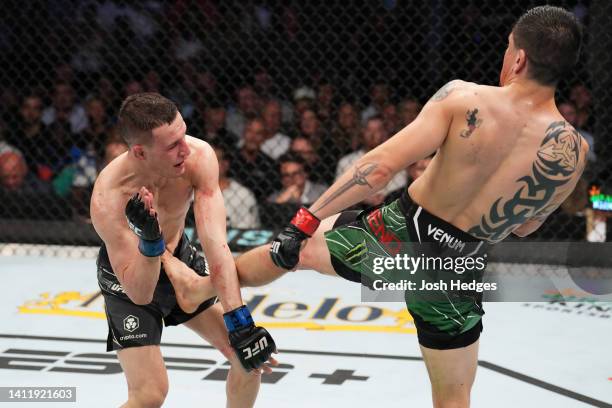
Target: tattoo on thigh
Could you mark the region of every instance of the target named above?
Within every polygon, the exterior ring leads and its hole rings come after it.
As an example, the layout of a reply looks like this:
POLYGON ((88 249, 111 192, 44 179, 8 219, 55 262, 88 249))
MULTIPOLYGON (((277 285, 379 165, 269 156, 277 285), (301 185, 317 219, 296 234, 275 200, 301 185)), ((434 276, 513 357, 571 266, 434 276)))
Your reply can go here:
POLYGON ((581 145, 581 138, 577 131, 563 121, 550 123, 532 166, 532 173, 517 180, 520 186, 511 198, 507 199, 500 197, 493 203, 488 213, 482 216, 480 224, 472 227, 468 232, 476 237, 485 239, 491 242, 499 242, 519 226, 536 217, 544 218, 558 207, 560 203, 559 198, 564 198, 563 192, 567 185, 584 166, 580 163, 581 145))
POLYGON ((467 129, 463 129, 460 134, 461 137, 468 138, 482 123, 484 121, 477 116, 479 112, 477 108, 472 109, 474 110, 467 110, 466 115, 467 129))
POLYGON ((374 188, 368 183, 367 176, 373 172, 378 166, 376 163, 363 163, 363 164, 356 166, 351 179, 338 188, 337 190, 333 192, 321 203, 319 207, 311 209, 311 212, 315 214, 341 195, 356 185, 362 186, 367 185, 370 189, 374 188))

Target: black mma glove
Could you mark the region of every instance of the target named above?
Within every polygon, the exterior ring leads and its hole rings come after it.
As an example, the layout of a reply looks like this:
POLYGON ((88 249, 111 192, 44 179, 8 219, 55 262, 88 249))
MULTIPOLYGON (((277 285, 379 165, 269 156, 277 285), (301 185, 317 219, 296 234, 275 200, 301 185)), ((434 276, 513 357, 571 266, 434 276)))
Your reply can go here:
POLYGON ((259 368, 269 359, 272 353, 276 351, 276 346, 274 341, 266 329, 254 325, 254 322, 247 306, 243 306, 226 313, 223 316, 229 335, 229 340, 232 347, 236 353, 243 367, 248 371, 259 368))
POLYGON ((161 255, 165 249, 165 243, 162 236, 158 221, 157 216, 152 216, 146 208, 138 193, 137 192, 128 202, 125 209, 125 213, 130 229, 140 238, 139 243, 139 250, 144 256, 151 257, 155 257, 161 255))
POLYGON ((304 207, 298 210, 288 226, 283 229, 277 236, 272 243, 270 254, 273 262, 280 267, 289 270, 295 268, 299 260, 299 254, 302 242, 313 235, 320 223, 319 219, 304 207))

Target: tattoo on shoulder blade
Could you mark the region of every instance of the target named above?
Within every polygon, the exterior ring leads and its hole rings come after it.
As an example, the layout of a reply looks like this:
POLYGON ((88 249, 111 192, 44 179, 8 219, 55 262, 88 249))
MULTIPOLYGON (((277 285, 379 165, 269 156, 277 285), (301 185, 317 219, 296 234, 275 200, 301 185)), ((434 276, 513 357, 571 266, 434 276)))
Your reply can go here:
POLYGON ((556 209, 559 203, 552 203, 553 199, 573 178, 576 172, 583 168, 580 162, 581 146, 581 138, 577 131, 562 121, 550 123, 532 166, 531 174, 518 178, 519 187, 510 200, 500 196, 490 208, 489 213, 482 216, 480 224, 472 227, 468 232, 476 237, 493 242, 499 242, 520 225, 535 217, 543 220, 548 214, 556 209))
POLYGON ((456 79, 447 83, 443 86, 432 96, 430 100, 435 101, 440 101, 444 99, 457 87, 455 87, 456 83, 456 79))
POLYGON ((460 134, 461 137, 468 138, 482 123, 484 121, 476 116, 479 112, 477 108, 472 109, 474 110, 467 110, 466 115, 467 129, 462 130, 460 134))
POLYGON ((339 189, 331 193, 320 205, 320 206, 311 210, 315 214, 330 203, 342 194, 351 188, 356 185, 366 185, 372 189, 374 188, 368 183, 367 176, 370 174, 379 166, 375 163, 363 163, 363 164, 356 166, 352 176, 352 179, 343 184, 339 189))

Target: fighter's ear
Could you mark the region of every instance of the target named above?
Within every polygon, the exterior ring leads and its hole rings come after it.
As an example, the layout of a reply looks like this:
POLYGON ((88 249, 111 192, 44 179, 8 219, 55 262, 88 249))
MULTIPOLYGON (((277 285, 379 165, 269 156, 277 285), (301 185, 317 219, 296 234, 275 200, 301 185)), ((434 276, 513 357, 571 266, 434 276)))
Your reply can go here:
POLYGON ((527 56, 524 50, 525 49, 519 49, 517 53, 516 54, 514 64, 514 71, 517 75, 520 73, 525 69, 527 61, 527 56))
POLYGON ((144 160, 145 158, 145 154, 144 150, 143 145, 139 144, 136 144, 132 145, 130 149, 131 149, 134 155, 137 159, 144 160))

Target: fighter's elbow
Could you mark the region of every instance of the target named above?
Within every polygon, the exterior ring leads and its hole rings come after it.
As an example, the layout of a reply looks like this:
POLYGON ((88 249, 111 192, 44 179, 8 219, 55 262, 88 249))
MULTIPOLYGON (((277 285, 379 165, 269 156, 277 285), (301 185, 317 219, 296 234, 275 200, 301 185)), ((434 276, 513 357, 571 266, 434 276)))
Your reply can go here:
POLYGON ((387 185, 390 180, 392 179, 396 172, 389 166, 383 163, 379 163, 376 167, 372 173, 370 178, 371 184, 381 188, 387 185))

